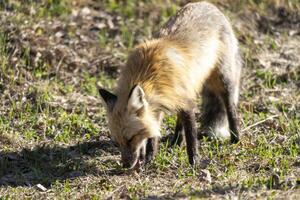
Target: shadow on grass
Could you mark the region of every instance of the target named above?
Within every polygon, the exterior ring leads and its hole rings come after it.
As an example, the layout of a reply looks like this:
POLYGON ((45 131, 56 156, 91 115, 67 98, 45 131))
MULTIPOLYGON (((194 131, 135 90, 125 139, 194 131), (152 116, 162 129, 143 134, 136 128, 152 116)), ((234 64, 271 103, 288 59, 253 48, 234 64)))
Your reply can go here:
POLYGON ((101 175, 115 175, 119 173, 116 161, 114 158, 118 153, 117 148, 108 140, 103 140, 101 141, 91 141, 80 143, 76 145, 63 147, 55 145, 39 146, 32 149, 24 149, 20 151, 10 152, 0 152, 0 186, 10 186, 14 187, 21 186, 32 186, 39 183, 45 186, 49 186, 56 181, 61 181, 66 179, 70 179, 90 174, 101 175))
POLYGON ((187 199, 194 198, 199 199, 197 198, 203 199, 212 198, 212 195, 216 196, 220 195, 222 196, 227 194, 229 195, 228 197, 237 195, 241 194, 244 191, 246 191, 246 189, 241 189, 241 188, 237 186, 233 186, 225 185, 226 186, 214 185, 216 186, 212 186, 212 188, 208 189, 198 190, 185 193, 177 193, 169 195, 159 196, 149 196, 142 199, 145 200, 154 200, 173 199, 187 199))
MULTIPOLYGON (((95 141, 89 141, 70 146, 47 145, 41 146, 37 146, 32 149, 23 149, 20 151, 4 151, 0 152, 0 186, 9 186, 13 187, 24 186, 33 186, 37 184, 41 184, 48 187, 57 181, 62 181, 68 179, 73 179, 77 177, 90 175, 103 176, 124 175, 121 166, 115 161, 119 159, 115 157, 119 154, 118 149, 108 138, 107 140, 95 141)), ((171 139, 172 135, 162 136, 161 143, 164 143, 171 139)))

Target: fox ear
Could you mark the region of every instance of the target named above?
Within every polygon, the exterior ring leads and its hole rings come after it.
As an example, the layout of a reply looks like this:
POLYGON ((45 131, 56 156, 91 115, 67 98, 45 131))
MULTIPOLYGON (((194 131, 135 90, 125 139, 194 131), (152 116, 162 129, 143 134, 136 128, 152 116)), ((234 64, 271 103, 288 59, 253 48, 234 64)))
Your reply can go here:
POLYGON ((116 101, 117 101, 117 96, 106 90, 102 88, 99 88, 98 90, 103 102, 106 107, 108 111, 112 111, 116 101))
POLYGON ((129 93, 129 98, 127 107, 129 111, 136 111, 140 109, 146 105, 147 103, 146 99, 145 98, 145 94, 143 90, 139 85, 135 85, 131 90, 130 95, 129 93))

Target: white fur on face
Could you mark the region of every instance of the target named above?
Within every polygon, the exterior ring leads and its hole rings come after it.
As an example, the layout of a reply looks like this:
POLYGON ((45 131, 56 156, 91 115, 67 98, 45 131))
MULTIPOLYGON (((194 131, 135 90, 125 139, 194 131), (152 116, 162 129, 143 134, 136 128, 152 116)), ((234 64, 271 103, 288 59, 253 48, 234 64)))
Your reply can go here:
POLYGON ((110 113, 109 116, 109 126, 112 136, 119 145, 122 153, 122 160, 123 164, 129 162, 130 164, 130 168, 138 167, 140 163, 140 159, 141 153, 145 156, 146 147, 147 139, 153 137, 160 136, 159 125, 159 121, 153 117, 153 115, 147 110, 146 106, 144 112, 140 117, 135 113, 126 112, 118 116, 114 115, 110 113))
POLYGON ((128 140, 135 136, 136 134, 140 134, 142 130, 143 132, 144 130, 145 137, 148 138, 156 137, 160 137, 160 123, 158 119, 156 119, 156 118, 148 108, 147 104, 144 108, 143 106, 144 112, 141 116, 139 116, 135 113, 130 112, 132 111, 124 111, 124 113, 118 113, 120 114, 112 113, 108 113, 109 128, 112 136, 117 142, 121 140, 128 140))
POLYGON ((152 115, 150 111, 146 111, 146 112, 142 119, 143 122, 145 127, 147 127, 148 135, 149 138, 156 137, 160 137, 160 122, 159 120, 161 119, 156 119, 153 114, 152 115))

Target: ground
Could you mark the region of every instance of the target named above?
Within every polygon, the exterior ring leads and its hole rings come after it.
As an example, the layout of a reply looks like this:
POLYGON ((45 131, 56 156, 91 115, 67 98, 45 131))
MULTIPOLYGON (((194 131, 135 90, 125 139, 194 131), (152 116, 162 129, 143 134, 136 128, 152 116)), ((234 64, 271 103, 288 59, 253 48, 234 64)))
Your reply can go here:
MULTIPOLYGON (((120 69, 124 64, 129 53, 137 43, 150 38, 168 18, 188 1, 183 1, 93 0, 67 0, 23 1, 5 0, 0 2, 0 199, 38 199, 45 198, 66 199, 191 199, 195 198, 226 199, 245 198, 250 199, 281 198, 300 199, 300 193, 300 46, 300 3, 296 0, 254 0, 250 1, 216 0, 210 1, 218 6, 231 21, 240 43, 244 62, 240 96, 239 111, 243 136, 240 143, 234 145, 219 141, 199 140, 200 163, 194 168, 189 166, 185 148, 168 148, 168 140, 174 128, 175 116, 166 117, 162 128, 163 136, 159 152, 154 161, 139 172, 130 173, 120 167, 120 154, 109 138, 104 109, 100 101, 96 86, 97 82, 109 89, 113 88, 120 69)), ((201 111, 197 111, 197 118, 201 116, 201 111)))

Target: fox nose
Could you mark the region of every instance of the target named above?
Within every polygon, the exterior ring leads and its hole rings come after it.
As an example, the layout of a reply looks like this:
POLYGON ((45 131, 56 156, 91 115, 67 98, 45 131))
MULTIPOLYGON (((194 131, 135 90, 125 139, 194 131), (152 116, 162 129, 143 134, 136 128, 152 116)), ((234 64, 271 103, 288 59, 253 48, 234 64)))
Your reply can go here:
POLYGON ((132 157, 130 153, 125 151, 122 151, 121 159, 122 161, 123 168, 130 168, 131 166, 132 161, 132 157))

